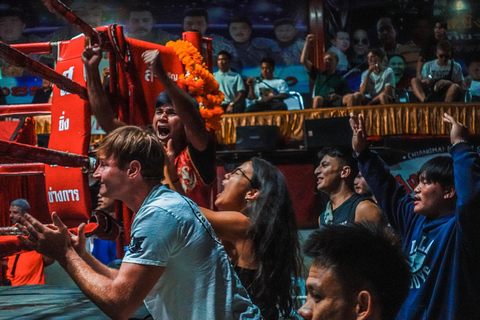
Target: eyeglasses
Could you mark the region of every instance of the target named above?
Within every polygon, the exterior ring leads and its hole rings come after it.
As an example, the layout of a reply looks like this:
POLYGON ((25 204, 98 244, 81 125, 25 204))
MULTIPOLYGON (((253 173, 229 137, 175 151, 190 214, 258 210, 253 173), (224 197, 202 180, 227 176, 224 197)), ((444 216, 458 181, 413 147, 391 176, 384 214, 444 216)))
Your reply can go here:
POLYGON ((247 179, 252 187, 253 187, 253 184, 250 178, 248 178, 248 176, 239 168, 237 168, 233 170, 230 174, 231 175, 235 174, 236 172, 240 172, 241 175, 247 179))
POLYGON ((369 43, 369 40, 365 38, 360 39, 354 38, 353 40, 353 44, 357 45, 361 43, 361 44, 366 45, 369 43))

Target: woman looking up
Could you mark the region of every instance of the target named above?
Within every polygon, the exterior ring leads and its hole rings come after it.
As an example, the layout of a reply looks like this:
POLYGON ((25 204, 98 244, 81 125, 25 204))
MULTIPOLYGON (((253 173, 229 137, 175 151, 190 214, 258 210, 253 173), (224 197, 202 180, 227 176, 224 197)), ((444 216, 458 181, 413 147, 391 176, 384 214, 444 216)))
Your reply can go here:
POLYGON ((224 190, 218 195, 215 204, 220 211, 216 212, 202 208, 201 209, 224 244, 232 263, 243 285, 247 290, 254 303, 260 308, 265 319, 278 319, 280 313, 286 318, 292 315, 294 310, 294 286, 292 282, 292 277, 297 278, 300 274, 301 262, 299 255, 299 245, 294 210, 284 177, 280 171, 267 161, 257 158, 253 158, 226 175, 222 183, 224 190))

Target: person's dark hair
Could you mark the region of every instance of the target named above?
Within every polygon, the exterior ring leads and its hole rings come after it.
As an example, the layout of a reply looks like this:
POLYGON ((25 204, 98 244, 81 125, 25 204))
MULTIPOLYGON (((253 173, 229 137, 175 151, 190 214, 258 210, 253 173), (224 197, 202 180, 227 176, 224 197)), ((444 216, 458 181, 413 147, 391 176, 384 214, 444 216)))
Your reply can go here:
POLYGON ((275 28, 281 25, 285 25, 286 24, 291 25, 295 27, 296 26, 295 23, 294 19, 288 18, 283 18, 276 20, 274 23, 274 28, 275 28))
POLYGON ((164 91, 157 96, 155 103, 155 107, 156 109, 163 106, 168 105, 172 105, 172 101, 169 95, 164 91))
POLYGON ((151 6, 140 4, 136 4, 138 5, 132 5, 131 8, 130 6, 128 11, 130 15, 131 12, 142 12, 147 11, 151 13, 153 18, 154 14, 153 10, 151 6))
POLYGON ((369 53, 371 53, 376 56, 377 56, 381 59, 383 59, 385 55, 383 51, 381 49, 377 48, 374 48, 369 50, 369 53))
POLYGON ((251 30, 253 27, 251 20, 248 17, 244 16, 238 16, 240 17, 235 17, 229 20, 228 23, 228 28, 230 28, 230 25, 233 23, 246 23, 249 27, 251 30))
POLYGON ((202 8, 192 8, 184 10, 183 19, 188 16, 191 17, 204 17, 207 24, 209 23, 209 19, 208 12, 206 9, 202 8))
POLYGON ((319 153, 317 157, 321 160, 324 156, 328 156, 332 158, 336 158, 340 160, 344 166, 349 166, 351 170, 350 174, 346 179, 353 188, 353 182, 359 171, 357 161, 353 156, 353 151, 351 147, 343 146, 331 146, 323 148, 319 153))
POLYGON ((450 54, 450 56, 453 52, 453 47, 451 43, 447 40, 442 40, 440 41, 439 41, 436 48, 439 49, 440 49, 450 54))
POLYGON ((347 300, 355 299, 360 291, 366 290, 379 301, 383 320, 394 320, 408 294, 411 278, 410 269, 405 252, 403 251, 399 240, 390 229, 370 223, 358 223, 352 222, 346 225, 325 225, 311 234, 303 246, 304 254, 314 259, 312 267, 329 268, 339 282, 347 300))
POLYGON ((427 182, 439 183, 443 188, 454 186, 454 180, 453 159, 449 156, 438 156, 431 159, 424 163, 418 172, 419 178, 422 174, 427 182))
POLYGON ((469 67, 471 63, 476 62, 480 62, 480 53, 478 52, 474 53, 472 53, 468 55, 465 59, 465 64, 467 67, 467 68, 469 67))
POLYGON ((26 15, 22 9, 17 7, 8 7, 0 9, 0 17, 5 17, 18 16, 23 23, 26 23, 26 15))
POLYGON ((339 58, 338 54, 332 51, 326 51, 324 55, 325 56, 329 55, 333 57, 337 64, 339 63, 339 58))
POLYGON ((338 29, 340 30, 335 31, 334 35, 336 36, 333 38, 337 38, 339 32, 340 33, 341 32, 349 34, 347 33, 349 32, 343 29, 338 29))
POLYGON ((435 27, 437 23, 441 25, 440 26, 446 30, 448 29, 448 25, 447 21, 446 21, 443 19, 435 19, 433 23, 433 27, 435 27))
POLYGON ((231 53, 230 53, 227 51, 223 50, 219 52, 218 55, 218 56, 223 55, 229 60, 227 61, 232 61, 232 57, 231 53))
POLYGON ((119 168, 124 169, 130 163, 135 160, 141 164, 141 171, 142 177, 146 180, 161 180, 165 177, 163 169, 165 160, 164 148, 154 133, 146 129, 143 129, 137 126, 122 126, 109 133, 99 146, 96 154, 99 159, 106 159, 112 156, 117 162, 119 168))
POLYGON ((20 198, 11 202, 10 206, 18 207, 21 211, 22 214, 24 214, 30 211, 30 206, 27 200, 22 198, 20 198))
POLYGON ((253 295, 252 299, 257 303, 260 309, 276 309, 277 304, 281 313, 286 317, 290 316, 294 310, 294 287, 291 280, 300 276, 301 262, 299 254, 300 252, 294 208, 286 184, 284 176, 275 166, 264 160, 257 158, 252 158, 253 175, 251 179, 253 187, 259 190, 259 194, 255 200, 249 202, 244 212, 251 219, 251 225, 248 234, 253 243, 254 253, 259 266, 254 280, 249 290, 253 295))
POLYGON ((269 57, 265 57, 261 59, 261 64, 264 63, 268 63, 273 67, 275 67, 275 60, 273 58, 269 57))

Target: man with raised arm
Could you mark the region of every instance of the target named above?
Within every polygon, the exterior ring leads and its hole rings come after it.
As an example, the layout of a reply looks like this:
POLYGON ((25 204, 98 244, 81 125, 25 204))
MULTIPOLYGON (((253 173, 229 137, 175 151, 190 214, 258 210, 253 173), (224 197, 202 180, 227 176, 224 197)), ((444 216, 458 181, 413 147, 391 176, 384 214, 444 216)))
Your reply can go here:
POLYGON ((163 166, 165 158, 163 147, 155 135, 149 131, 135 126, 124 126, 114 130, 101 143, 97 152, 99 164, 93 176, 101 181, 99 193, 103 196, 122 201, 135 213, 131 229, 131 241, 119 270, 110 268, 104 265, 85 250, 84 224, 79 225, 77 237, 71 234, 56 213, 52 212, 52 219, 57 229, 44 226, 28 214, 20 218, 17 225, 27 236, 19 236, 20 240, 29 247, 58 261, 86 296, 112 319, 128 319, 136 311, 143 301, 154 319, 260 319, 260 311, 251 301, 236 275, 224 249, 208 221, 194 202, 161 184, 164 177, 163 166))
MULTIPOLYGON (((215 164, 215 147, 213 138, 206 129, 200 114, 197 102, 185 91, 176 85, 167 74, 163 67, 160 53, 156 50, 148 50, 143 55, 144 61, 163 85, 164 91, 158 95, 155 105, 156 111, 152 120, 152 126, 158 138, 168 150, 168 156, 175 165, 168 167, 173 169, 168 172, 172 187, 179 192, 183 192, 198 204, 204 207, 211 208, 213 196, 214 182, 216 178, 215 164)), ((117 118, 101 83, 98 67, 103 54, 99 46, 88 46, 82 54, 82 59, 84 63, 87 77, 87 86, 91 108, 100 125, 107 133, 126 124, 117 118)))
POLYGON ((352 115, 350 121, 353 132, 352 146, 358 159, 360 169, 384 213, 393 229, 400 234, 404 249, 410 256, 412 279, 409 294, 398 315, 397 319, 480 319, 480 313, 480 254, 480 238, 478 232, 480 225, 480 216, 478 210, 480 203, 480 161, 479 156, 466 141, 468 129, 448 114, 444 114, 444 121, 452 125, 450 135, 452 146, 450 152, 452 157, 438 156, 426 162, 419 170, 419 183, 415 190, 415 194, 412 198, 390 173, 388 168, 378 155, 368 148, 363 117, 352 115))
POLYGON ((310 77, 314 82, 314 95, 312 108, 333 107, 341 106, 343 96, 351 92, 350 88, 348 86, 346 79, 338 74, 336 70, 339 60, 339 56, 334 52, 330 51, 326 51, 324 55, 324 60, 325 70, 323 71, 315 67, 310 59, 309 54, 312 45, 314 41, 314 34, 309 34, 306 38, 300 61, 307 71, 310 77))

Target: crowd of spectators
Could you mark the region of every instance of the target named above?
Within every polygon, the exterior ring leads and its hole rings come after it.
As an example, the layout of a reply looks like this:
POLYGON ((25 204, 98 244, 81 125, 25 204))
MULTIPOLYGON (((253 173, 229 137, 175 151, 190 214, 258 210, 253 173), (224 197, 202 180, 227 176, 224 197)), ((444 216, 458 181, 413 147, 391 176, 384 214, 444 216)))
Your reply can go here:
MULTIPOLYGON (((143 61, 165 87, 156 100, 151 132, 128 125, 115 118, 98 71, 104 54, 98 45, 87 45, 82 57, 85 68, 89 101, 93 113, 109 135, 101 145, 99 155, 100 164, 93 176, 101 180, 100 192, 104 202, 100 208, 113 212, 113 199, 121 200, 137 214, 133 222, 131 244, 119 272, 99 264, 84 248, 83 227, 79 228, 78 235, 69 234, 57 214, 52 215, 57 228, 45 227, 24 211, 16 212, 23 202, 11 202, 12 223, 25 227, 23 243, 33 249, 40 264, 48 265, 42 254, 59 261, 88 297, 113 318, 133 313, 143 299, 154 317, 164 317, 170 313, 179 317, 219 315, 231 318, 235 306, 250 319, 274 319, 294 315, 294 286, 300 271, 298 240, 293 206, 284 178, 276 168, 266 161, 254 158, 226 174, 222 185, 224 189, 214 202, 220 212, 212 211, 212 192, 215 181, 215 146, 199 115, 196 102, 167 75, 158 50, 145 51, 143 61), (200 294, 177 290, 195 282, 200 294), (196 299, 185 310, 182 296, 196 299), (116 290, 134 288, 121 296, 116 290), (144 242, 148 250, 139 250, 144 242), (169 231, 158 234, 158 228, 169 231)), ((388 167, 368 146, 363 117, 351 114, 352 148, 326 148, 321 151, 319 165, 313 174, 317 177, 317 190, 329 195, 329 203, 318 219, 320 228, 306 241, 305 252, 314 259, 308 275, 306 301, 298 313, 306 319, 319 319, 335 313, 343 319, 394 319, 397 314, 406 319, 428 318, 473 319, 478 317, 479 288, 478 259, 475 254, 480 247, 476 232, 479 222, 475 212, 478 205, 479 157, 467 146, 467 128, 446 113, 443 120, 451 126, 451 157, 436 157, 421 166, 415 197, 411 197, 389 172, 388 167)), ((222 105, 226 113, 288 110, 284 100, 289 98, 287 81, 274 77, 276 58, 299 60, 315 83, 313 108, 395 103, 397 90, 411 91, 420 102, 439 101, 460 101, 464 90, 470 88, 470 100, 480 95, 480 59, 473 55, 465 62, 469 75, 465 80, 460 64, 454 61, 452 45, 445 38, 446 24, 435 22, 433 35, 418 49, 417 38, 405 46, 396 41, 396 29, 389 17, 380 18, 376 26, 381 48, 371 48, 367 33, 361 29, 354 31, 352 47, 349 33, 338 29, 330 47, 324 54, 324 71, 314 66, 310 58, 314 36, 309 34, 304 42, 297 38, 294 22, 285 18, 274 25, 277 41, 252 36, 252 22, 243 16, 232 20, 227 25, 233 41, 208 33, 209 21, 207 12, 201 8, 184 11, 183 31, 196 31, 213 39, 213 52, 219 68, 214 75, 225 95, 222 105), (360 89, 351 92, 342 74, 353 68, 363 71, 360 89), (243 78, 240 72, 247 66, 260 66, 260 76, 243 78), (349 48, 355 52, 349 61, 349 48)), ((127 35, 142 40, 163 44, 177 38, 155 27, 154 16, 147 6, 135 6, 128 12, 127 35)), ((14 10, 0 16, 0 38, 9 43, 21 42, 25 26, 20 12, 14 10), (4 25, 14 26, 16 32, 9 31, 4 25)), ((33 102, 47 102, 51 93, 51 83, 45 79, 33 102)), ((80 15, 94 20, 102 6, 72 7, 80 15)), ((51 40, 75 36, 67 27, 49 36, 51 40)), ((6 270, 16 270, 18 256, 9 258, 6 270)), ((102 21, 89 20, 93 27, 102 21)))
MULTIPOLYGON (((309 34, 305 40, 300 38, 294 19, 284 18, 273 21, 273 38, 256 37, 251 20, 245 16, 237 16, 229 20, 227 27, 230 39, 224 36, 208 32, 210 23, 208 11, 201 8, 189 8, 183 12, 182 31, 198 31, 202 36, 211 37, 215 71, 221 67, 216 64, 220 51, 229 54, 229 72, 236 72, 241 76, 247 89, 245 95, 233 93, 241 91, 239 83, 235 83, 236 88, 228 88, 223 84, 223 90, 229 95, 224 102, 224 108, 227 113, 249 112, 269 110, 284 110, 284 108, 248 108, 253 104, 261 103, 266 98, 258 94, 255 101, 246 100, 251 74, 247 70, 261 67, 263 58, 272 58, 276 66, 304 65, 312 81, 312 104, 308 103, 304 108, 315 108, 403 102, 428 102, 432 101, 461 102, 479 99, 477 82, 472 80, 475 76, 474 68, 469 68, 474 53, 465 58, 464 72, 455 60, 453 46, 449 45, 446 60, 438 59, 438 46, 441 42, 445 51, 447 24, 444 20, 435 19, 430 27, 431 20, 420 17, 412 21, 408 28, 412 40, 404 44, 398 42, 398 28, 391 17, 380 17, 376 24, 377 39, 369 39, 368 31, 358 28, 351 34, 345 29, 336 30, 327 50, 322 56, 331 58, 321 68, 326 74, 316 77, 320 66, 313 66, 309 58, 316 40, 309 34), (372 65, 368 60, 368 53, 377 49, 377 55, 382 60, 372 65), (348 80, 352 73, 361 73, 359 88, 348 80), (449 72, 431 72, 439 67, 453 65, 454 73, 450 76, 449 72), (379 42, 379 48, 372 47, 372 42, 379 42), (389 78, 393 69, 394 81, 389 78), (330 66, 335 63, 334 74, 330 66), (235 108, 227 105, 235 102, 235 108)), ((31 32, 24 34, 26 15, 21 9, 9 6, 0 8, 0 40, 11 44, 20 43, 67 40, 79 34, 78 30, 69 25, 59 28, 52 33, 37 35, 31 32)), ((125 26, 126 36, 137 39, 164 45, 169 41, 181 39, 180 35, 171 33, 157 27, 156 14, 150 5, 132 5, 117 15, 125 20, 119 22, 125 26)), ((93 27, 101 26, 106 20, 108 7, 96 1, 74 1, 69 4, 73 12, 93 27)), ((2 77, 17 77, 23 74, 23 69, 3 62, 1 66, 2 77)), ((42 62, 50 66, 54 66, 56 51, 49 55, 35 56, 42 62)), ((256 80, 264 80, 260 74, 256 80)), ((108 13, 112 21, 111 9, 108 13)))

